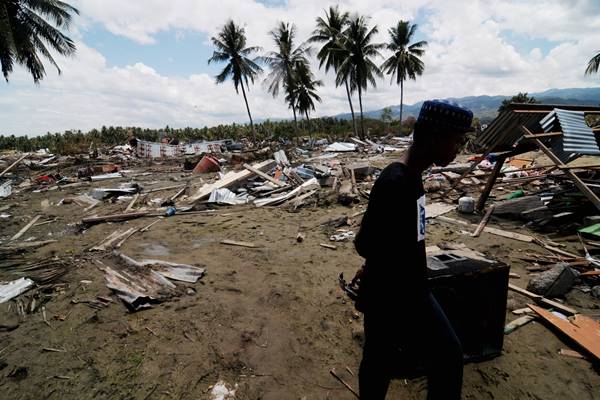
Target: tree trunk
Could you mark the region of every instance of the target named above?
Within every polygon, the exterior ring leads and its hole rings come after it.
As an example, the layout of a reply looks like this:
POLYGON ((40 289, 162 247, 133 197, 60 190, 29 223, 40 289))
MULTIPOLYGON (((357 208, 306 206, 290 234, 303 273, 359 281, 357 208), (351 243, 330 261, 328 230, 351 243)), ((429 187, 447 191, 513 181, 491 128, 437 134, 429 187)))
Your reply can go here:
POLYGON ((400 137, 402 134, 402 125, 403 107, 403 81, 401 78, 400 83, 401 92, 400 107, 400 112, 399 116, 400 120, 399 119, 400 125, 400 137))
POLYGON ((352 117, 353 131, 355 136, 357 136, 358 135, 356 125, 355 116, 353 108, 349 86, 349 85, 346 79, 345 81, 345 85, 347 93, 349 103, 352 117))
POLYGON ((359 102, 360 110, 361 133, 360 138, 362 141, 365 137, 364 124, 363 112, 362 99, 362 91, 360 85, 358 85, 359 102))
POLYGON ((239 83, 241 83, 242 91, 250 122, 253 137, 253 141, 256 142, 256 132, 254 127, 252 118, 248 103, 244 86, 243 80, 239 83))
POLYGON ((294 143, 295 141, 296 145, 299 145, 299 133, 298 129, 297 116, 296 109, 293 105, 292 107, 294 119, 294 143))
POLYGON ((310 129, 310 121, 309 117, 308 110, 305 110, 305 114, 307 123, 307 129, 309 136, 309 141, 312 141, 312 137, 310 129))

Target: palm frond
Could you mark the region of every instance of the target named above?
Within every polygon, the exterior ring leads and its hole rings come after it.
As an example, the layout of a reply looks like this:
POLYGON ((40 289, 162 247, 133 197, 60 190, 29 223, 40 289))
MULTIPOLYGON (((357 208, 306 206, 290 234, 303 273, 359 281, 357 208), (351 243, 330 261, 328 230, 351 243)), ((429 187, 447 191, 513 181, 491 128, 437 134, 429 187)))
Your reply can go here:
POLYGON ((590 75, 594 73, 597 73, 600 67, 600 52, 597 53, 588 63, 585 73, 586 75, 590 75))

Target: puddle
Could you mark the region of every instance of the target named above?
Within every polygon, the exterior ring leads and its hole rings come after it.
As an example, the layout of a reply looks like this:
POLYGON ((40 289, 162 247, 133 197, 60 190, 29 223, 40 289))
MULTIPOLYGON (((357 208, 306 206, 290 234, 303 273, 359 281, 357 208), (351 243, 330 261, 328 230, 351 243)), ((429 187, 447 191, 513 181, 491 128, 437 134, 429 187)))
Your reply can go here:
POLYGON ((192 241, 192 248, 197 248, 213 243, 217 242, 216 241, 214 238, 206 237, 202 238, 197 238, 192 241))
POLYGON ((170 254, 170 252, 169 248, 160 244, 142 244, 144 251, 142 252, 146 255, 155 256, 165 256, 170 254))

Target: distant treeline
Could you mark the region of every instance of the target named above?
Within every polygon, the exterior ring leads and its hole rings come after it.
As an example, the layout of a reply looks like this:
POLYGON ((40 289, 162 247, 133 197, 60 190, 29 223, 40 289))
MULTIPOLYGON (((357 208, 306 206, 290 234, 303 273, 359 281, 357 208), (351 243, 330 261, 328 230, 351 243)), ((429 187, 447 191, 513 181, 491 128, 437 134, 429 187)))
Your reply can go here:
MULTIPOLYGON (((238 140, 252 136, 250 125, 234 124, 200 128, 171 128, 167 126, 161 129, 152 129, 136 127, 122 127, 104 126, 100 129, 93 129, 87 132, 78 131, 66 131, 62 133, 48 133, 44 135, 35 137, 19 136, 0 136, 0 150, 34 151, 38 149, 47 148, 53 153, 66 155, 86 152, 92 143, 98 147, 119 145, 127 143, 128 139, 132 137, 152 141, 158 141, 161 135, 171 138, 176 138, 183 141, 193 141, 231 139, 238 140)), ((263 140, 291 139, 300 136, 327 137, 334 139, 350 136, 352 132, 352 121, 332 118, 315 118, 307 125, 306 120, 296 133, 293 121, 265 121, 255 125, 258 139, 263 140)), ((372 119, 365 119, 365 127, 371 136, 377 136, 398 131, 398 121, 387 121, 372 119)), ((407 135, 411 129, 405 120, 405 128, 407 135)))

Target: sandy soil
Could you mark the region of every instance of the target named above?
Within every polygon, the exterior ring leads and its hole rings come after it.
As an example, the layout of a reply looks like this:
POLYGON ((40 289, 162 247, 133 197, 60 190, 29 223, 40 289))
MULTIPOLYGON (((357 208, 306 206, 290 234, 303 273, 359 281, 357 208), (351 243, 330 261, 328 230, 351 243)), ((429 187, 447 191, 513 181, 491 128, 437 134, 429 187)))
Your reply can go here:
MULTIPOLYGON (((46 219, 57 217, 57 222, 32 228, 24 237, 60 240, 22 256, 24 261, 59 256, 71 260, 70 271, 60 280, 69 284, 54 292, 45 307, 48 325, 39 311, 19 319, 11 302, 0 305, 0 325, 20 324, 16 330, 0 333, 0 390, 4 399, 209 399, 211 387, 220 379, 237 388, 236 399, 351 399, 355 397, 329 374, 331 368, 357 389, 357 370, 361 355, 360 333, 363 322, 337 286, 339 272, 351 277, 362 261, 350 242, 338 244, 337 251, 318 246, 327 241, 329 232, 318 226, 330 219, 359 212, 365 203, 349 208, 338 206, 311 206, 294 213, 277 208, 221 207, 213 214, 176 215, 163 220, 146 232, 133 235, 122 248, 122 252, 135 258, 156 258, 205 266, 208 274, 196 284, 177 284, 181 295, 147 310, 131 313, 107 287, 96 260, 112 266, 117 262, 110 252, 92 253, 87 250, 120 227, 146 226, 154 219, 144 218, 127 222, 95 225, 83 233, 74 225, 84 214, 77 204, 54 206, 65 195, 90 189, 85 188, 14 195, 0 205, 15 203, 9 220, 0 221, 0 237, 10 237, 39 212, 46 219), (91 300, 104 295, 114 302, 99 311, 77 301, 91 300), (221 245, 222 238, 256 243, 255 249, 221 245), (295 240, 299 230, 307 236, 301 244, 295 240), (51 206, 42 207, 42 201, 48 199, 51 206), (44 347, 63 351, 44 351, 44 347)), ((540 323, 533 322, 506 336, 503 356, 465 367, 463 399, 600 399, 600 377, 589 361, 557 355, 560 348, 577 348, 540 323)), ((443 241, 459 242, 511 265, 511 270, 522 277, 512 281, 524 288, 527 282, 526 264, 509 257, 525 250, 540 251, 540 247, 483 233, 478 239, 463 234, 454 226, 436 223, 429 226, 428 246, 443 241)), ((388 399, 425 399, 425 380, 394 381, 388 399)), ((574 288, 567 296, 567 304, 597 319, 600 315, 600 302, 574 288)), ((509 308, 525 307, 528 299, 509 292, 509 308)), ((515 223, 493 219, 493 225, 523 232, 515 223)), ((126 204, 102 206, 103 213, 125 209, 126 204)), ((577 243, 570 238, 566 250, 578 252, 577 243)), ((507 310, 507 321, 517 318, 507 310)), ((402 318, 400 309, 390 318, 402 318)), ((110 186, 105 182, 94 186, 110 186)))

